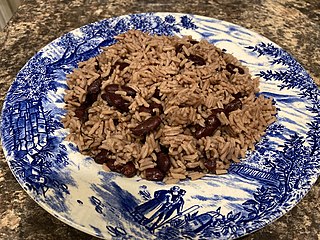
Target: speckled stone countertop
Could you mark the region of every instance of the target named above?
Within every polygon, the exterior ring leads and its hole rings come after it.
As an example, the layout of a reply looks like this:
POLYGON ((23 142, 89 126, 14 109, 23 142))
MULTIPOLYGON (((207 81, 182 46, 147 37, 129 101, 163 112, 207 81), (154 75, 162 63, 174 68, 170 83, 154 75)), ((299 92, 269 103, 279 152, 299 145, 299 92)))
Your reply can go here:
MULTIPOLYGON (((232 22, 257 32, 275 42, 293 55, 306 69, 314 79, 320 86, 320 2, 316 0, 239 0, 186 0, 182 1, 164 0, 25 0, 6 27, 0 34, 0 107, 2 108, 3 100, 8 89, 19 69, 42 47, 63 34, 77 27, 106 18, 131 13, 157 11, 167 11, 199 14, 232 22)), ((69 240, 73 239, 82 240, 95 238, 64 224, 52 216, 40 207, 24 192, 11 173, 1 150, 0 160, 0 239, 7 239, 18 240, 22 239, 69 240)), ((243 238, 247 240, 252 239, 262 240, 277 239, 320 239, 320 181, 318 180, 306 197, 286 215, 263 229, 243 238)))

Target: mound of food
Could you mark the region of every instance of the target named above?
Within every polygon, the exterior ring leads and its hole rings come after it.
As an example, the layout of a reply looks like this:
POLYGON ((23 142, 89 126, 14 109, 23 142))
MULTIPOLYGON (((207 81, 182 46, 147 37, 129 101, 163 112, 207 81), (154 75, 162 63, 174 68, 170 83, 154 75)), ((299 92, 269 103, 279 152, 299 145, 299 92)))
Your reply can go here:
POLYGON ((197 41, 188 36, 180 38, 176 36, 157 36, 135 30, 131 30, 116 37, 118 41, 114 45, 104 48, 101 54, 84 62, 79 63, 79 67, 67 76, 67 84, 69 88, 66 92, 65 99, 67 112, 63 120, 64 127, 70 130, 67 140, 74 142, 82 153, 90 156, 105 169, 121 173, 128 177, 138 175, 148 180, 175 183, 182 179, 189 178, 193 180, 200 178, 207 173, 221 174, 226 173, 231 163, 240 161, 248 149, 254 149, 254 144, 259 141, 268 126, 276 120, 276 109, 271 100, 258 93, 259 79, 251 76, 247 67, 243 66, 235 57, 216 47, 205 40, 197 41))

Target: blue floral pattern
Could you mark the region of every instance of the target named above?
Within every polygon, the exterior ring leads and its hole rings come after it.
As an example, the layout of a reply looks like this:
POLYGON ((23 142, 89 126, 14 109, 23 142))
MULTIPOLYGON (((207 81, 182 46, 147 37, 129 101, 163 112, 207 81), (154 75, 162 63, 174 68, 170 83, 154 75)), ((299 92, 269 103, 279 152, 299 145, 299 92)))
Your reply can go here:
POLYGON ((300 64, 289 54, 268 40, 239 26, 206 17, 172 13, 146 13, 117 17, 90 24, 66 34, 51 43, 36 54, 19 72, 8 93, 2 113, 1 135, 3 147, 10 167, 19 182, 32 197, 42 206, 63 221, 92 235, 117 239, 233 239, 252 232, 268 224, 288 211, 301 200, 316 180, 320 172, 320 91, 300 64), (131 29, 138 29, 161 35, 185 35, 190 34, 199 39, 204 38, 229 52, 234 53, 241 61, 250 64, 250 70, 261 78, 262 93, 273 98, 278 110, 278 121, 269 127, 266 134, 256 146, 256 150, 248 153, 242 162, 231 166, 228 176, 207 176, 203 179, 193 182, 186 181, 174 186, 166 186, 160 183, 152 183, 136 178, 128 180, 123 178, 116 173, 107 173, 100 170, 89 157, 82 156, 72 143, 64 141, 67 132, 59 121, 64 114, 63 101, 66 74, 70 73, 79 63, 97 55, 101 52, 101 48, 116 43, 115 36, 131 29), (85 211, 87 218, 83 218, 85 211))

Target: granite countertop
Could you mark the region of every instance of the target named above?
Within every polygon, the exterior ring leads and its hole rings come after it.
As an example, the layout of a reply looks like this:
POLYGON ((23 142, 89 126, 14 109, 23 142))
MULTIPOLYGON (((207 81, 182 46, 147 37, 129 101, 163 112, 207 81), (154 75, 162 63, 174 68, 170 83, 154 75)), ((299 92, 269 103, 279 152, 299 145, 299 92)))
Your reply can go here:
MULTIPOLYGON (((169 11, 199 14, 232 22, 257 32, 278 44, 293 55, 305 68, 319 86, 320 83, 320 2, 316 0, 240 0, 186 0, 182 1, 166 0, 55 0, 48 1, 41 0, 25 0, 6 27, 0 34, 0 104, 1 108, 6 93, 15 76, 21 67, 42 47, 63 34, 77 27, 106 18, 131 13, 157 11, 169 11)), ((7 165, 1 149, 0 159, 0 239, 10 239, 14 240, 23 239, 62 239, 66 240, 71 239, 96 239, 69 226, 59 221, 36 204, 23 190, 13 176, 7 165)), ((254 239, 264 240, 275 239, 320 239, 320 184, 319 179, 311 190, 301 202, 283 217, 266 227, 244 238, 245 240, 254 239)))

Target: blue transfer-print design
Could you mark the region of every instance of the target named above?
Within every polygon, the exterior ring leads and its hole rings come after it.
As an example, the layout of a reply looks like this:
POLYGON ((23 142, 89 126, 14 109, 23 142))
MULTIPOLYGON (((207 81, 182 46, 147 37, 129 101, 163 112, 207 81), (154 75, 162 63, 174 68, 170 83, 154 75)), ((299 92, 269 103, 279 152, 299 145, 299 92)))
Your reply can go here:
POLYGON ((320 91, 300 64, 288 53, 265 39, 241 27, 214 19, 197 16, 169 13, 129 15, 105 20, 87 25, 64 35, 37 53, 19 72, 8 93, 2 113, 1 135, 3 147, 10 166, 21 185, 40 203, 61 219, 72 223, 76 227, 86 226, 87 231, 96 236, 117 239, 233 239, 252 232, 264 226, 281 216, 293 207, 305 195, 320 174, 320 91), (90 179, 86 185, 78 179, 80 175, 90 167, 90 158, 79 159, 78 167, 70 156, 79 152, 75 144, 62 142, 66 134, 60 121, 64 113, 63 106, 63 92, 67 87, 65 83, 66 74, 70 73, 79 63, 97 55, 101 52, 101 48, 115 43, 114 37, 131 29, 138 29, 155 34, 167 35, 192 33, 197 38, 205 38, 212 43, 219 44, 224 43, 225 52, 235 51, 229 44, 237 42, 238 50, 249 57, 240 61, 250 64, 249 68, 258 69, 257 73, 264 81, 264 94, 273 98, 278 108, 278 121, 267 128, 267 133, 256 146, 255 152, 247 152, 245 160, 238 164, 233 164, 229 171, 229 179, 215 176, 207 176, 199 182, 184 181, 175 186, 167 186, 156 183, 133 182, 132 186, 122 183, 118 173, 98 173, 99 179, 90 179), (201 195, 201 187, 211 189, 223 187, 240 189, 245 196, 223 195, 206 193, 201 195), (67 214, 71 212, 90 211, 88 220, 95 212, 100 218, 90 222, 67 214), (72 192, 76 188, 88 194, 74 197, 72 192), (308 116, 300 124, 296 119, 304 115, 308 116), (103 227, 95 225, 96 221, 102 221, 103 227), (251 189, 248 183, 255 183, 251 189), (290 113, 291 107, 296 113, 290 113), (259 62, 262 57, 266 62, 259 62))
POLYGON ((106 224, 106 228, 111 236, 112 236, 116 239, 149 239, 151 235, 142 231, 143 229, 138 223, 132 222, 131 227, 126 227, 125 222, 121 221, 121 219, 129 219, 134 220, 131 214, 134 210, 137 205, 138 207, 138 202, 132 194, 125 190, 119 187, 118 183, 108 181, 110 178, 104 175, 103 180, 104 183, 100 186, 92 183, 91 188, 96 195, 90 196, 90 202, 94 207, 95 211, 102 216, 106 224))
POLYGON ((51 169, 56 169, 63 168, 68 165, 67 152, 66 147, 60 144, 61 138, 51 135, 56 129, 61 128, 61 123, 55 119, 51 112, 45 112, 41 100, 26 100, 12 105, 8 110, 11 114, 5 115, 9 123, 4 130, 4 133, 13 137, 5 144, 8 150, 12 151, 14 158, 19 161, 10 161, 10 165, 13 169, 17 177, 24 182, 29 191, 35 191, 36 193, 45 195, 49 188, 54 188, 58 194, 63 193, 68 193, 68 189, 65 183, 59 181, 59 178, 54 178, 55 172, 51 169))
POLYGON ((108 226, 105 228, 107 228, 111 235, 111 236, 123 239, 128 239, 127 234, 127 232, 123 229, 120 227, 116 227, 108 226))
POLYGON ((146 202, 136 207, 132 213, 134 217, 139 223, 143 225, 152 232, 157 228, 159 228, 168 219, 175 213, 181 215, 182 210, 184 203, 183 197, 187 191, 180 189, 177 185, 167 190, 159 190, 154 193, 154 197, 146 202))

